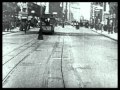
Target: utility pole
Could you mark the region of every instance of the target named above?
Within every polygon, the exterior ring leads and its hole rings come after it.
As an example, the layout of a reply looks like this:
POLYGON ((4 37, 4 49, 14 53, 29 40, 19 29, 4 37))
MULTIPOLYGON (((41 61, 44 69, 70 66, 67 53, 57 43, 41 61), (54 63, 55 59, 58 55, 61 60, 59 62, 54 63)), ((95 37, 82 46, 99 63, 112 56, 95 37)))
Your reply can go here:
POLYGON ((66 15, 65 13, 66 17, 66 22, 67 20, 67 7, 68 3, 66 1, 66 15))
POLYGON ((64 23, 65 18, 64 9, 63 1, 62 3, 62 20, 64 23))
POLYGON ((70 5, 71 3, 69 1, 69 21, 71 21, 71 14, 70 5))
POLYGON ((62 14, 63 12, 63 1, 62 3, 62 14))
POLYGON ((41 19, 42 15, 42 5, 43 4, 39 3, 40 7, 40 18, 39 16, 40 20, 40 28, 38 34, 38 40, 43 40, 42 27, 42 23, 41 19))
POLYGON ((42 16, 42 3, 41 5, 40 11, 41 13, 41 18, 42 16))

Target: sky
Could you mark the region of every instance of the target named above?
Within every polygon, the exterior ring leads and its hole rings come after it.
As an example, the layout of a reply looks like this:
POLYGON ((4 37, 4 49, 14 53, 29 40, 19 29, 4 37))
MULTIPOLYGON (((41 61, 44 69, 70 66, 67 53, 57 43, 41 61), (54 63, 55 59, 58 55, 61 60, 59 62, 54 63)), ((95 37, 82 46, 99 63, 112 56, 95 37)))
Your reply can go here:
MULTIPOLYGON (((81 9, 75 9, 71 8, 71 12, 73 12, 73 15, 74 19, 78 20, 79 21, 80 20, 80 16, 84 16, 85 19, 89 20, 90 18, 90 2, 72 2, 71 7, 79 8, 81 9)), ((49 8, 46 8, 46 11, 44 12, 48 13, 49 12, 49 8)), ((46 3, 47 6, 49 6, 49 3, 46 3)))
POLYGON ((80 16, 82 16, 86 19, 89 20, 90 18, 90 2, 77 2, 71 5, 71 7, 81 8, 79 9, 75 9, 71 8, 71 10, 73 13, 73 15, 74 19, 75 19, 79 21, 80 20, 80 16))

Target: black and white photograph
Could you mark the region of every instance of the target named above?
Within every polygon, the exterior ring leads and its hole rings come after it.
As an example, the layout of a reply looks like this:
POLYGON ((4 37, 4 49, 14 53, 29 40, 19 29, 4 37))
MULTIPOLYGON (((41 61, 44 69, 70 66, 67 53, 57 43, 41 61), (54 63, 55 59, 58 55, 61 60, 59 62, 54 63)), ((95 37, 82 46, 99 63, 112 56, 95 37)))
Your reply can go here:
POLYGON ((118 2, 2 2, 2 88, 118 88, 118 2))

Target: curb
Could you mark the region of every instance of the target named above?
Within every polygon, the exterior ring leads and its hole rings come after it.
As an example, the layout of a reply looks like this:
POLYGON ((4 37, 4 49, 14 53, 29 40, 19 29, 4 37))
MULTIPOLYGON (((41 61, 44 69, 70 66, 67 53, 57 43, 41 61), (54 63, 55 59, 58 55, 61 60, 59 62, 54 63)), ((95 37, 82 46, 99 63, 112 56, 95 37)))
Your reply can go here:
POLYGON ((2 32, 2 35, 6 35, 6 34, 15 33, 19 31, 19 27, 17 27, 13 29, 12 28, 10 32, 7 32, 4 34, 2 32))
POLYGON ((2 32, 2 35, 12 34, 10 33, 16 33, 20 31, 11 31, 11 32, 3 34, 2 32))
POLYGON ((113 38, 108 36, 101 33, 99 33, 91 29, 93 31, 106 37, 111 39, 115 41, 119 41, 113 38))
POLYGON ((11 32, 7 33, 2 34, 4 33, 1 34, 3 35, 10 34, 11 32))

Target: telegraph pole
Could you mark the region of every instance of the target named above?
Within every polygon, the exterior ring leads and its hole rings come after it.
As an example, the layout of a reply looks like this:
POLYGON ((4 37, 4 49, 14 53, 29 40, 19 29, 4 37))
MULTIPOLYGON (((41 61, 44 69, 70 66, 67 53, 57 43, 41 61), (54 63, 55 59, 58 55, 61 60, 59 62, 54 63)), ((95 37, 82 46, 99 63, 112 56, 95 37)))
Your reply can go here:
POLYGON ((66 15, 65 13, 66 17, 66 22, 67 20, 67 7, 68 3, 66 1, 66 15))
POLYGON ((39 16, 40 20, 40 28, 38 34, 38 40, 43 40, 42 27, 41 16, 42 18, 42 6, 40 2, 40 18, 39 16))
POLYGON ((62 3, 62 13, 63 11, 63 1, 62 3))
POLYGON ((69 1, 69 19, 71 22, 71 14, 70 5, 71 3, 69 1))

